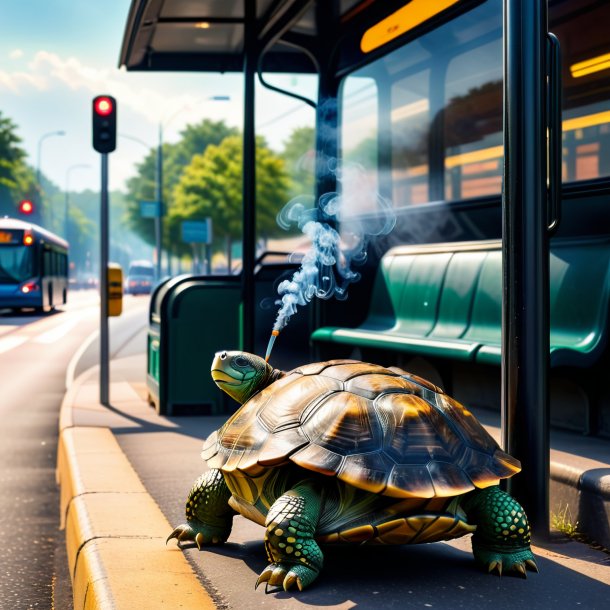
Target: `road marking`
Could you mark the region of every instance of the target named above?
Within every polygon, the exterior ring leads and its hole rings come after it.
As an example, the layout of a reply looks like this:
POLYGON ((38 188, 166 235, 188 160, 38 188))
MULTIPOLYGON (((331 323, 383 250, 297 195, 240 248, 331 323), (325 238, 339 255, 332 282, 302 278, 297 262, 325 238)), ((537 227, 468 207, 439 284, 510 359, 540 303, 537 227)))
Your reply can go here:
POLYGON ((46 344, 54 343, 63 337, 75 327, 82 318, 82 316, 74 316, 74 317, 62 323, 34 338, 33 341, 37 343, 46 344))
POLYGON ((27 341, 28 337, 16 336, 11 336, 0 339, 0 353, 4 353, 18 346, 27 341))
POLYGON ((85 340, 74 354, 69 363, 66 372, 65 385, 66 389, 70 388, 74 381, 76 368, 80 359, 93 342, 99 337, 99 329, 92 332, 85 340))
POLYGON ((20 328, 16 325, 0 325, 0 335, 7 334, 13 331, 18 328, 20 328))

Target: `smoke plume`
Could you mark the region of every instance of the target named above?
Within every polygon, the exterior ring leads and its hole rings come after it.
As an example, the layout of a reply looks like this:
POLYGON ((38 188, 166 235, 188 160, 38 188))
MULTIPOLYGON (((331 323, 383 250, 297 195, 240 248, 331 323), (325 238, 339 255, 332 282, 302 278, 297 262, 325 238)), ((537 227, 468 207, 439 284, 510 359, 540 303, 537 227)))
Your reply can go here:
POLYGON ((307 305, 313 298, 328 299, 334 296, 340 300, 346 299, 349 285, 360 278, 360 274, 352 269, 352 265, 361 265, 366 261, 368 245, 373 238, 388 234, 394 227, 396 220, 391 203, 376 192, 366 188, 365 173, 361 166, 355 164, 332 169, 338 180, 344 187, 341 192, 328 192, 321 197, 318 205, 309 197, 298 197, 289 202, 278 215, 277 222, 283 229, 288 230, 296 226, 309 238, 310 246, 303 258, 300 267, 291 278, 281 282, 278 287, 279 298, 276 302, 279 308, 273 330, 279 332, 284 328, 299 306, 307 305))

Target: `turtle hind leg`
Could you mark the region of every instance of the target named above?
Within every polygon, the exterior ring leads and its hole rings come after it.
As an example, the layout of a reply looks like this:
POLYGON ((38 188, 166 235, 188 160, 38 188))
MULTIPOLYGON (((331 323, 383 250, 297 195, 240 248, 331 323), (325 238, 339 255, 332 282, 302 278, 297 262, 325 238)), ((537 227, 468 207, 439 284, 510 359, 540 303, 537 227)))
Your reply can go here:
POLYGON ((185 541, 194 541, 200 550, 202 545, 221 544, 227 540, 231 531, 233 517, 236 513, 228 504, 231 494, 220 471, 214 469, 201 475, 195 482, 188 496, 186 504, 186 523, 182 524, 175 528, 166 541, 176 538, 179 543, 185 541))
POLYGON ((530 527, 523 507, 512 497, 497 486, 478 489, 464 496, 461 505, 467 513, 469 522, 478 526, 472 538, 473 552, 476 562, 490 572, 496 571, 499 575, 507 571, 514 571, 526 578, 526 569, 538 571, 535 559, 530 547, 530 527))
POLYGON ((282 588, 287 591, 295 586, 302 590, 313 582, 318 575, 323 565, 323 555, 314 538, 321 510, 321 499, 319 493, 310 482, 303 482, 284 494, 274 502, 270 509, 266 519, 265 548, 270 563, 260 575, 256 583, 255 588, 265 581, 267 592, 273 592, 282 588), (269 584, 278 587, 278 589, 268 590, 269 584))

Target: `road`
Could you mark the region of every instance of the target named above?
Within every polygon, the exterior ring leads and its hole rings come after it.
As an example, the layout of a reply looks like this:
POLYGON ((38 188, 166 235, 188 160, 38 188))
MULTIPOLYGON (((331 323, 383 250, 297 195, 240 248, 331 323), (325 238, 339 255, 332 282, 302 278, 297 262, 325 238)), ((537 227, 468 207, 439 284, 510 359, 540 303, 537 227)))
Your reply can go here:
MULTIPOLYGON (((55 475, 59 409, 68 384, 81 372, 96 363, 98 358, 99 299, 95 291, 74 291, 70 295, 68 304, 55 312, 44 316, 26 313, 15 316, 6 311, 0 311, 0 465, 0 608, 8 610, 57 608, 63 610, 71 608, 70 576, 67 572, 63 531, 59 531, 59 498, 55 475)), ((126 297, 123 316, 111 320, 111 357, 121 351, 121 347, 146 325, 147 298, 126 297)))

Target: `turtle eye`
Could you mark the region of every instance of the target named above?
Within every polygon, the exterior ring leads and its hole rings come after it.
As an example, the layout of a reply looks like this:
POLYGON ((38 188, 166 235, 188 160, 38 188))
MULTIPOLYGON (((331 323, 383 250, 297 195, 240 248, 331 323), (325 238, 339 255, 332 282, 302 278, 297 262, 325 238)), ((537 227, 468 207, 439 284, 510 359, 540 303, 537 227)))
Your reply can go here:
POLYGON ((245 357, 241 356, 237 356, 234 360, 234 364, 238 367, 243 368, 247 367, 249 364, 249 362, 245 357))

